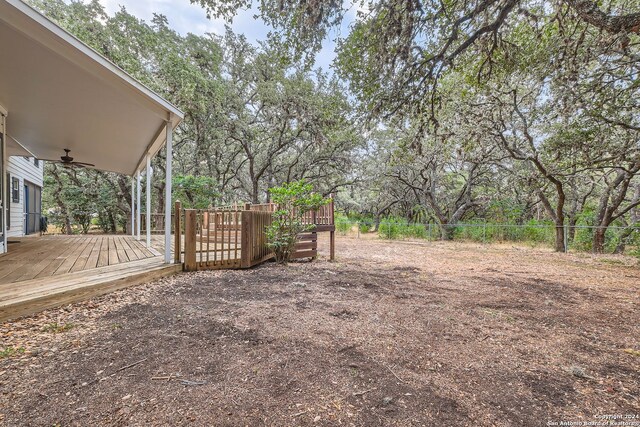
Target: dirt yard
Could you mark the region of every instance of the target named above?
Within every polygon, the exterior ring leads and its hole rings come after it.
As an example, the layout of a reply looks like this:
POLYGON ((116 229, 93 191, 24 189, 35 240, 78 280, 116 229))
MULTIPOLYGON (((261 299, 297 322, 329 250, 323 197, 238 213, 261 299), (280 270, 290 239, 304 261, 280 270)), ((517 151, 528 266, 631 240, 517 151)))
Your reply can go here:
POLYGON ((297 263, 285 268, 270 264, 248 271, 201 272, 183 275, 2 325, 0 372, 0 423, 11 426, 128 426, 299 426, 545 426, 563 422, 608 422, 606 416, 624 416, 625 425, 640 425, 640 269, 636 259, 555 254, 535 249, 455 243, 392 243, 376 240, 338 239, 338 262, 297 263))

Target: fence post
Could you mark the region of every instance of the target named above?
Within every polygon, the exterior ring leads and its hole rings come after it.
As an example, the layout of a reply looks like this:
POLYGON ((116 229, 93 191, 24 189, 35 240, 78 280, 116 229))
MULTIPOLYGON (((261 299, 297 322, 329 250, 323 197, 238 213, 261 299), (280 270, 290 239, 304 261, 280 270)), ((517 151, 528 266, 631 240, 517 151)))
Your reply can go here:
MULTIPOLYGON (((251 211, 247 210, 243 210, 241 213, 241 268, 247 268, 251 267, 251 223, 251 211)), ((247 207, 245 204, 245 208, 247 207)))
POLYGON ((330 261, 334 261, 335 259, 335 231, 330 231, 330 261))
POLYGON ((197 271, 196 249, 196 245, 197 211, 193 209, 187 209, 185 212, 185 245, 184 268, 185 271, 197 271))
POLYGON ((566 224, 563 225, 564 243, 564 252, 567 253, 568 253, 568 225, 566 224))
POLYGON ((333 195, 332 193, 330 196, 331 201, 330 202, 330 213, 329 211, 330 218, 330 222, 332 226, 330 233, 330 261, 335 261, 335 209, 333 195))
POLYGON ((429 221, 428 225, 429 235, 429 241, 432 241, 432 225, 429 221))
POLYGON ((487 225, 486 220, 485 218, 483 225, 483 243, 487 244, 486 237, 486 231, 487 225))
POLYGON ((181 223, 182 209, 180 201, 176 201, 174 211, 174 262, 177 264, 181 263, 181 250, 182 230, 181 223))

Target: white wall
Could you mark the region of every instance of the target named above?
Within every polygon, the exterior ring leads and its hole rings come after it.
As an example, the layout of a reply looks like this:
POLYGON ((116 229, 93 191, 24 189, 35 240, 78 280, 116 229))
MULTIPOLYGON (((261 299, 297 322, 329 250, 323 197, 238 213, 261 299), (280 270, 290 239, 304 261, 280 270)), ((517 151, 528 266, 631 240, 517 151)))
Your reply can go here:
POLYGON ((13 202, 13 200, 9 200, 10 204, 11 215, 10 227, 7 231, 7 237, 16 237, 24 235, 24 183, 25 179, 39 187, 43 187, 43 168, 44 162, 40 161, 38 167, 34 166, 34 158, 26 158, 19 156, 12 156, 8 158, 6 173, 10 174, 10 180, 8 185, 11 185, 12 178, 17 177, 19 181, 20 198, 18 203, 13 202))

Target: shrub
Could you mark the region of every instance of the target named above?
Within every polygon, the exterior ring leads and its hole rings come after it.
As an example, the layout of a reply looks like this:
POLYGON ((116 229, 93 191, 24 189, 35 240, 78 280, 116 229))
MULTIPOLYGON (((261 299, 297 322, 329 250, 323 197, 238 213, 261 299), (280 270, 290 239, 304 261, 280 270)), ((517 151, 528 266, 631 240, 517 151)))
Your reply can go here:
POLYGON ((429 238, 427 228, 422 224, 409 224, 405 229, 405 235, 408 237, 420 239, 425 239, 429 238))
POLYGON ((624 241, 629 248, 629 254, 633 256, 640 258, 640 227, 636 226, 629 237, 624 241))
POLYGON ((358 225, 360 233, 361 233, 365 234, 370 232, 372 228, 372 224, 371 224, 367 222, 360 222, 358 225))
POLYGON ((316 210, 328 201, 315 192, 314 194, 311 184, 307 184, 304 180, 299 180, 276 187, 270 189, 271 200, 278 205, 278 210, 274 212, 272 223, 267 227, 266 232, 269 247, 274 251, 277 263, 286 264, 295 250, 296 239, 298 234, 312 229, 314 225, 305 225, 302 220, 305 213, 316 210))
POLYGON ((463 225, 459 225, 455 226, 453 235, 455 239, 478 241, 482 242, 485 238, 485 228, 486 226, 484 222, 478 222, 476 223, 470 223, 463 225))
POLYGON ((537 221, 532 219, 528 221, 523 229, 522 236, 524 240, 536 243, 547 242, 553 242, 555 237, 555 229, 552 223, 544 222, 537 221))
POLYGON ((592 247, 593 243, 593 228, 576 228, 574 238, 572 244, 573 249, 581 251, 590 251, 592 247))
POLYGON ((341 234, 344 235, 348 234, 352 227, 352 223, 349 219, 349 218, 343 215, 339 215, 341 216, 336 216, 335 221, 336 230, 341 234))
POLYGON ((379 237, 385 239, 397 239, 400 235, 400 228, 397 223, 387 220, 383 220, 380 224, 378 230, 379 237))

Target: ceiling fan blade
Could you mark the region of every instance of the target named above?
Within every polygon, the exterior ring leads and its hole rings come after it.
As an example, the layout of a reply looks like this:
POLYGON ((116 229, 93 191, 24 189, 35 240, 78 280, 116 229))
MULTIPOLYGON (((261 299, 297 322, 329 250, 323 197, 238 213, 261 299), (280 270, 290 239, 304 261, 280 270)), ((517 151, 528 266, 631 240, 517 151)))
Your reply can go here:
POLYGON ((58 163, 62 163, 64 162, 59 159, 56 160, 52 159, 41 159, 39 158, 38 160, 46 162, 58 163))
POLYGON ((82 162, 71 162, 72 165, 75 165, 83 167, 95 167, 95 164, 88 163, 82 162))

